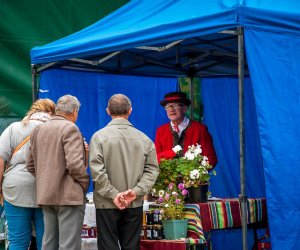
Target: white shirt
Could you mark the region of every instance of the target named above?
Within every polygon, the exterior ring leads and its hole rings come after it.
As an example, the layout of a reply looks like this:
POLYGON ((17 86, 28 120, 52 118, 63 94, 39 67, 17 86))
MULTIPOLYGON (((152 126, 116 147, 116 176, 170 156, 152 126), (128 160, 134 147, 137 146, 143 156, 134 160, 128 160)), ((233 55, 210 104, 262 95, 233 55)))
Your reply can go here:
MULTIPOLYGON (((178 125, 179 132, 178 134, 180 138, 182 132, 188 125, 190 120, 188 119, 190 118, 185 117, 181 124, 178 125)), ((172 122, 171 120, 171 124, 173 131, 177 132, 176 131, 175 126, 172 122)))

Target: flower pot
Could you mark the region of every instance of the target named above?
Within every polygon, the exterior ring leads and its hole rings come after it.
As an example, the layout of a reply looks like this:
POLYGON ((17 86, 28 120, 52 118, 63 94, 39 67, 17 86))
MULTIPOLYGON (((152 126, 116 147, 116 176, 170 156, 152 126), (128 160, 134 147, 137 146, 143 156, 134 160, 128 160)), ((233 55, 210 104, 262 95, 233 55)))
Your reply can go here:
POLYGON ((169 240, 173 240, 181 238, 186 238, 187 236, 187 228, 188 220, 186 219, 181 219, 179 220, 162 220, 164 235, 165 235, 165 239, 169 240))
POLYGON ((200 185, 199 187, 196 187, 188 188, 189 196, 189 202, 192 203, 202 203, 207 202, 207 198, 208 186, 209 188, 208 184, 204 185, 200 185))

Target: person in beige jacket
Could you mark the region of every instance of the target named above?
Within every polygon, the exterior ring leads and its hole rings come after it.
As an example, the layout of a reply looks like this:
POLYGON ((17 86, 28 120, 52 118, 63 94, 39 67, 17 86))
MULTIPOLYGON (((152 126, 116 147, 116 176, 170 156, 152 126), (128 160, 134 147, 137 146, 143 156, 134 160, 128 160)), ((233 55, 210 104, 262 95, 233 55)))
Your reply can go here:
POLYGON ((112 118, 111 122, 104 128, 96 132, 92 137, 90 144, 90 167, 92 178, 95 184, 95 188, 93 197, 96 208, 97 238, 98 250, 137 250, 140 248, 139 239, 142 224, 143 202, 144 195, 147 194, 154 184, 158 175, 159 171, 155 147, 153 142, 143 133, 135 128, 128 120, 128 118, 132 111, 130 99, 126 96, 121 94, 116 94, 111 97, 108 102, 107 112, 112 118))
POLYGON ((84 141, 78 127, 75 125, 78 115, 80 104, 76 97, 69 95, 64 95, 57 101, 56 110, 56 115, 46 124, 40 126, 32 131, 30 141, 31 145, 27 162, 27 170, 36 177, 37 204, 43 207, 45 230, 43 240, 43 249, 48 250, 76 250, 81 248, 81 233, 84 215, 85 203, 85 194, 89 185, 89 176, 86 171, 85 162, 85 150, 84 141))

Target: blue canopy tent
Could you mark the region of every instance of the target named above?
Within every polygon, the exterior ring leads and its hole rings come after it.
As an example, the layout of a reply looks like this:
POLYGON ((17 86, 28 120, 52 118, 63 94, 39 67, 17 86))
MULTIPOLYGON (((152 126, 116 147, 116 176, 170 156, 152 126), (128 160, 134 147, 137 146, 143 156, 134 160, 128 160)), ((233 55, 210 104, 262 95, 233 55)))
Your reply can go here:
MULTIPOLYGON (((96 23, 70 36, 40 47, 33 48, 31 52, 33 75, 33 98, 36 98, 37 88, 36 75, 42 71, 58 69, 75 69, 81 72, 100 72, 112 74, 154 76, 180 76, 199 77, 235 75, 239 80, 239 112, 241 183, 241 201, 245 200, 244 135, 244 87, 244 74, 249 75, 251 79, 257 122, 258 131, 268 206, 268 215, 273 249, 296 249, 300 242, 300 201, 298 197, 299 189, 300 159, 299 124, 300 114, 298 110, 300 102, 299 94, 300 50, 299 44, 300 2, 292 1, 267 0, 263 1, 255 0, 212 0, 208 1, 186 0, 162 0, 152 1, 134 0, 96 23), (244 63, 244 43, 247 59, 244 63)), ((246 227, 243 223, 243 248, 247 250, 246 237, 246 227)))

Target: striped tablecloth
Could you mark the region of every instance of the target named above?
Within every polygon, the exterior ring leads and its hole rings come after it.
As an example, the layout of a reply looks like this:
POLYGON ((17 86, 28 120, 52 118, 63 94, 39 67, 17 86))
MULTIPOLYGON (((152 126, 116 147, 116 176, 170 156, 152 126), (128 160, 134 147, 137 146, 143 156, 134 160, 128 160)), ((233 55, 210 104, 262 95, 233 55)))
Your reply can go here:
MULTIPOLYGON (((185 204, 185 212, 184 217, 188 219, 188 238, 197 240, 198 239, 205 241, 205 232, 215 229, 221 229, 230 228, 241 227, 241 207, 240 203, 238 199, 222 199, 224 200, 210 201, 206 203, 189 204, 185 204)), ((247 218, 248 224, 259 222, 267 222, 266 202, 266 198, 260 198, 256 199, 247 199, 247 218)))

